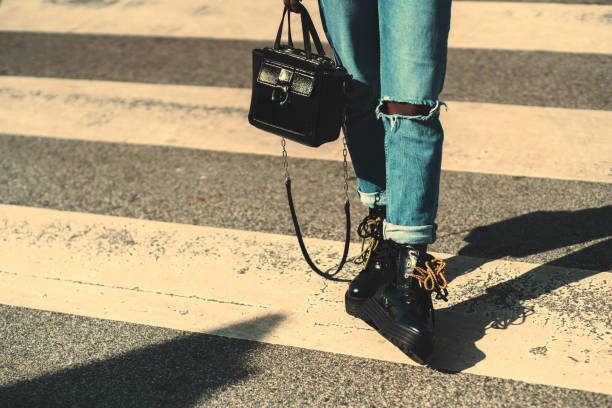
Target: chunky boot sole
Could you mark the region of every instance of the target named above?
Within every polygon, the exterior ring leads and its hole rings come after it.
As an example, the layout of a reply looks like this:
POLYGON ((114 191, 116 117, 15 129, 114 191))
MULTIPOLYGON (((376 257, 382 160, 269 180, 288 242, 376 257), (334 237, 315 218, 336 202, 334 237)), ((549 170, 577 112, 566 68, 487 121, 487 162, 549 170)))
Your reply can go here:
POLYGON ((426 334, 420 334, 415 331, 400 325, 391 319, 382 307, 373 298, 368 298, 362 305, 360 310, 361 316, 364 320, 369 320, 377 330, 383 336, 401 350, 413 360, 418 363, 424 365, 431 354, 433 350, 433 336, 426 334))
POLYGON ((360 308, 367 298, 362 298, 350 296, 348 290, 345 294, 345 304, 346 312, 350 315, 359 318, 361 318, 360 308))

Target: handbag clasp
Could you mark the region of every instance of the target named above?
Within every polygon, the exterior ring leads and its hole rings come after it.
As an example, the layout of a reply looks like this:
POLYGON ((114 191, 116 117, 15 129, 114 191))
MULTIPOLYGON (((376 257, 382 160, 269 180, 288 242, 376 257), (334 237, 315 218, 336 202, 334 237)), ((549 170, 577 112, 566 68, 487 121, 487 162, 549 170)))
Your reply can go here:
POLYGON ((273 101, 278 101, 280 106, 282 106, 286 104, 289 100, 289 86, 287 85, 276 85, 273 90, 272 92, 271 99, 273 101))
POLYGON ((282 106, 289 102, 289 92, 291 81, 293 77, 293 72, 289 70, 281 68, 276 84, 271 96, 272 101, 279 101, 279 105, 282 106))
POLYGON ((293 72, 284 68, 281 68, 281 70, 279 74, 279 79, 278 77, 277 83, 285 83, 288 85, 291 81, 293 76, 293 72))

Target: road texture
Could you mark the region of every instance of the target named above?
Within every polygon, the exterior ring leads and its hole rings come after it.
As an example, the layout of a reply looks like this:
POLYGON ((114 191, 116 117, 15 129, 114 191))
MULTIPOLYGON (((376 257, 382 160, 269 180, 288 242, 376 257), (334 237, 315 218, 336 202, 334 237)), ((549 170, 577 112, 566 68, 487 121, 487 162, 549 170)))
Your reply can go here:
MULTIPOLYGON (((0 407, 98 406, 103 407, 296 406, 371 406, 612 407, 611 391, 599 393, 459 372, 453 372, 255 341, 229 338, 213 332, 202 333, 89 317, 8 305, 0 305, 0 407)), ((279 234, 294 235, 286 206, 281 157, 183 148, 49 138, 6 132, 0 123, 0 204, 279 234)), ((498 259, 580 269, 586 277, 612 270, 612 184, 444 170, 441 178, 438 240, 430 250, 487 261, 498 259)), ((251 40, 88 34, 0 31, 0 89, 2 76, 20 76, 248 88, 251 80, 250 49, 270 44, 251 40)), ((444 99, 450 100, 564 108, 612 111, 612 55, 542 51, 450 48, 444 99)), ((305 236, 342 241, 342 165, 336 161, 290 158, 296 203, 305 236)), ((366 214, 351 191, 353 226, 366 214)), ((261 339, 278 324, 279 317, 271 315, 261 329, 261 339)), ((560 4, 611 5, 610 0, 559 1, 560 4)), ((610 311, 609 297, 603 291, 600 309, 610 311)), ((610 345, 610 331, 606 331, 601 343, 610 345)), ((85 3, 52 1, 51 6, 85 3)), ((12 2, 0 1, 0 22, 3 8, 12 2)), ((576 301, 568 297, 567 308, 576 301)))

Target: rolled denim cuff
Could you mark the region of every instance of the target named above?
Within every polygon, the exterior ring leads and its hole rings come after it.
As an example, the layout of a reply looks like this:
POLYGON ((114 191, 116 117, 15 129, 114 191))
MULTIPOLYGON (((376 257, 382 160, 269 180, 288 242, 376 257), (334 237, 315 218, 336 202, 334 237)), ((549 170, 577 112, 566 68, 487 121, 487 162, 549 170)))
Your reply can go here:
POLYGON ((363 205, 370 208, 374 208, 376 206, 386 206, 386 192, 384 191, 370 193, 366 193, 362 192, 357 188, 357 192, 360 200, 363 205))
POLYGON ((383 233, 384 239, 391 240, 399 244, 430 244, 435 242, 436 236, 437 224, 421 226, 400 226, 389 223, 385 220, 383 224, 383 233))

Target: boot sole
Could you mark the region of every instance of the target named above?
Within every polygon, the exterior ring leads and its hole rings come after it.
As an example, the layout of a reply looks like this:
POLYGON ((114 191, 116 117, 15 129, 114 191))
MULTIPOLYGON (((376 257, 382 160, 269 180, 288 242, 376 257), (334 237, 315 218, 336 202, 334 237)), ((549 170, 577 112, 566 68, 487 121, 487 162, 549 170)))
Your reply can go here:
POLYGON ((433 337, 430 335, 419 333, 406 327, 399 325, 390 318, 382 307, 374 300, 374 299, 370 298, 363 302, 360 311, 361 317, 365 320, 371 321, 379 333, 406 354, 414 361, 422 365, 426 364, 428 358, 433 351, 433 337))
POLYGON ((362 317, 360 311, 362 305, 367 298, 360 298, 354 297, 349 295, 348 290, 345 294, 345 304, 346 312, 350 315, 354 317, 360 318, 362 317))

